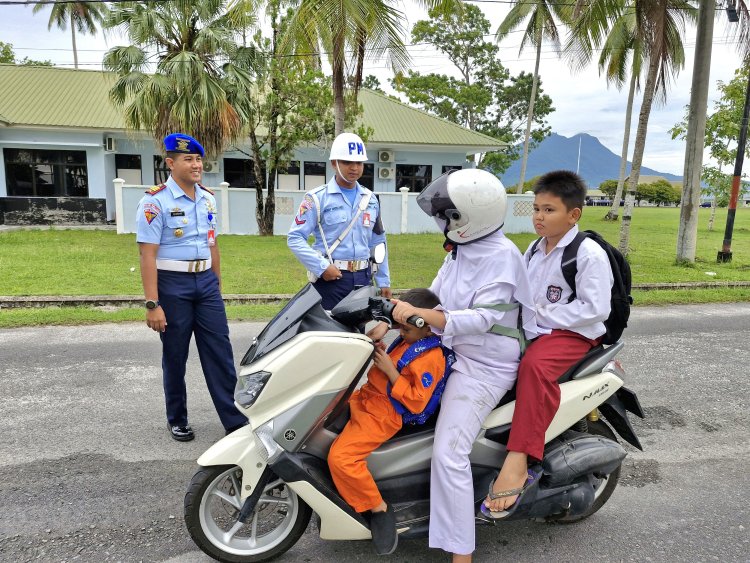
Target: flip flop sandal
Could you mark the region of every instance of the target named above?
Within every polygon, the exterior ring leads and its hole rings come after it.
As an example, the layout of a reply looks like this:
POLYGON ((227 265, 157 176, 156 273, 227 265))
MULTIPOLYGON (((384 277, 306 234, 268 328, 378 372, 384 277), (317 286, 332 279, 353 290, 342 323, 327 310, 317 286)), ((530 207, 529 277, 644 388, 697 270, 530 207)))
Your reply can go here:
POLYGON ((502 511, 492 511, 482 502, 480 509, 484 517, 493 520, 499 520, 508 516, 512 510, 519 502, 524 493, 540 476, 530 469, 527 472, 527 479, 525 483, 522 487, 497 493, 493 492, 494 478, 490 483, 488 496, 490 500, 494 500, 511 496, 518 495, 518 497, 510 507, 502 511))

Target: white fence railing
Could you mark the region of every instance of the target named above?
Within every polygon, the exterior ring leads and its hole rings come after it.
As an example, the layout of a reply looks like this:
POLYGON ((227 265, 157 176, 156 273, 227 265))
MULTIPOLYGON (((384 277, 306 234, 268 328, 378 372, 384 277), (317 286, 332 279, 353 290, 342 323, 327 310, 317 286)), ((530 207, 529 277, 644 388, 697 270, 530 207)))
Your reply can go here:
MULTIPOLYGON (((255 189, 233 188, 223 181, 219 186, 209 188, 214 192, 217 202, 220 232, 224 234, 256 235, 259 231, 256 218, 256 193, 255 189)), ((407 188, 401 188, 399 192, 376 192, 381 205, 383 221, 386 232, 392 234, 438 232, 437 227, 432 219, 423 213, 416 203, 417 193, 409 192, 407 188)), ((136 185, 125 185, 124 180, 117 178, 114 182, 117 233, 134 233, 136 229, 136 212, 138 203, 150 186, 136 185)), ((508 210, 503 230, 507 233, 534 233, 531 217, 533 201, 533 194, 508 194, 508 210)), ((306 192, 298 190, 292 191, 276 190, 275 197, 274 235, 286 235, 306 192)))

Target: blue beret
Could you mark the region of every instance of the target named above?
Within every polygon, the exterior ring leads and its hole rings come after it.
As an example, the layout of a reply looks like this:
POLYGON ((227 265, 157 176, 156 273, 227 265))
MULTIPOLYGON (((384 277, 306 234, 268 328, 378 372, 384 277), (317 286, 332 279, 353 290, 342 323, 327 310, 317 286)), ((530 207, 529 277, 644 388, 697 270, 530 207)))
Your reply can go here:
POLYGON ((173 152, 187 154, 198 154, 203 158, 205 155, 205 151, 201 144, 191 136, 180 133, 173 133, 164 138, 164 144, 166 152, 173 152))

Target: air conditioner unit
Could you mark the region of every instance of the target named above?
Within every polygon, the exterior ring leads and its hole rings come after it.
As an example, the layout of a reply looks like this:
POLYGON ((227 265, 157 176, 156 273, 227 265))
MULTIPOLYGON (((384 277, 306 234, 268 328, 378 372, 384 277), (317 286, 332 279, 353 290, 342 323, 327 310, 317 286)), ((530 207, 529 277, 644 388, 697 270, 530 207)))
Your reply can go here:
POLYGON ((389 150, 379 150, 378 153, 378 161, 381 163, 389 163, 394 161, 394 152, 389 150))
POLYGON ((110 136, 106 136, 104 140, 104 148, 105 152, 115 152, 116 150, 116 142, 115 138, 110 136))
POLYGON ((386 180, 395 178, 395 168, 381 167, 379 170, 378 174, 380 179, 386 180))
POLYGON ((217 173, 219 170, 219 160, 203 160, 203 171, 209 173, 217 173))

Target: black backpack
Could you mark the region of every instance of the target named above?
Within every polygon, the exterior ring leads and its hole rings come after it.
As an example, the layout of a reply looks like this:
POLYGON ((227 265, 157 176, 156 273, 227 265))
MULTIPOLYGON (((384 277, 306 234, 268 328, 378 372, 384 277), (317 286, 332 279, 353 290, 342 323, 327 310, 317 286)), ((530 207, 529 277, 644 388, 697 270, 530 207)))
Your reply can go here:
MULTIPOLYGON (((583 240, 588 238, 596 242, 607 254, 612 271, 614 280, 611 292, 610 304, 611 308, 610 315, 605 322, 606 333, 602 338, 602 343, 610 345, 618 341, 627 325, 633 300, 631 294, 632 282, 630 266, 621 252, 610 244, 599 234, 591 230, 586 230, 578 233, 571 243, 564 248, 562 259, 562 270, 565 281, 573 290, 568 302, 572 302, 576 297, 576 285, 575 281, 577 270, 577 252, 583 240)), ((534 242, 529 255, 529 261, 536 251, 541 238, 534 242)))

